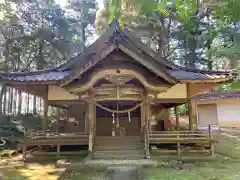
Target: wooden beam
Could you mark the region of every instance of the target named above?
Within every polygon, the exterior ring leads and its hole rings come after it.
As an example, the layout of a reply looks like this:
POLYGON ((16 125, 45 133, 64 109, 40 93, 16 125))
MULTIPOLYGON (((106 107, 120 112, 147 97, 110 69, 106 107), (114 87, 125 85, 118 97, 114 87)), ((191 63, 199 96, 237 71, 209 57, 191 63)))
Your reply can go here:
POLYGON ((183 103, 183 104, 188 102, 188 99, 184 98, 180 98, 178 99, 156 99, 151 102, 154 103, 166 103, 179 104, 183 103))
POLYGON ((232 77, 226 77, 224 78, 214 78, 216 79, 212 78, 214 79, 199 80, 182 80, 179 82, 184 83, 217 83, 226 82, 232 79, 232 77))
POLYGON ((58 106, 56 105, 62 106, 60 105, 65 106, 76 104, 86 104, 86 102, 80 99, 76 100, 49 100, 49 104, 52 104, 56 106, 58 106))
POLYGON ((193 112, 191 100, 191 99, 190 84, 188 83, 186 84, 187 90, 187 94, 188 104, 187 102, 188 106, 188 110, 189 122, 189 130, 191 130, 192 132, 193 128, 193 112))

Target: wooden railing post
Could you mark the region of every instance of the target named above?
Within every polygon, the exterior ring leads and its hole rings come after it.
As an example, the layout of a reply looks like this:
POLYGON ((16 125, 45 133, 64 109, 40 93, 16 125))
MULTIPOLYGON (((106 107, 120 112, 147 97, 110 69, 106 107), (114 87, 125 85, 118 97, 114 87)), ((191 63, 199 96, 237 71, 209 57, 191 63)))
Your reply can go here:
POLYGON ((214 147, 212 141, 213 140, 212 135, 211 125, 208 126, 209 136, 209 151, 210 155, 213 155, 214 153, 214 147))
POLYGON ((177 132, 177 155, 180 155, 180 145, 179 136, 179 132, 177 132))

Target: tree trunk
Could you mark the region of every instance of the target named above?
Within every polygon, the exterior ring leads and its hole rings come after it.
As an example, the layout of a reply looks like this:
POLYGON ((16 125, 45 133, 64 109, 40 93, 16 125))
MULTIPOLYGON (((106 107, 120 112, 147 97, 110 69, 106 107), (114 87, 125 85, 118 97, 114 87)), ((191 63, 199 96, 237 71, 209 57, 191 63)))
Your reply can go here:
POLYGON ((20 90, 18 90, 18 105, 17 110, 18 108, 17 113, 20 114, 21 114, 22 104, 22 91, 20 90))
POLYGON ((5 95, 6 88, 5 84, 2 84, 1 90, 0 93, 0 104, 1 102, 0 109, 0 115, 1 115, 5 114, 3 113, 4 111, 2 110, 4 110, 3 106, 4 108, 4 101, 3 103, 4 97, 4 93, 5 95))
POLYGON ((13 112, 13 88, 9 88, 9 114, 12 114, 13 112))
POLYGON ((26 97, 26 103, 27 101, 26 109, 26 113, 29 114, 29 94, 27 94, 26 97))
POLYGON ((36 106, 37 102, 37 98, 34 94, 33 96, 33 114, 37 114, 37 110, 36 106))
POLYGON ((17 109, 17 99, 18 93, 16 89, 13 89, 13 114, 16 115, 17 111, 16 107, 17 109))
POLYGON ((7 104, 7 88, 5 88, 4 93, 3 97, 4 95, 3 100, 3 115, 6 115, 6 111, 7 107, 6 108, 7 104))

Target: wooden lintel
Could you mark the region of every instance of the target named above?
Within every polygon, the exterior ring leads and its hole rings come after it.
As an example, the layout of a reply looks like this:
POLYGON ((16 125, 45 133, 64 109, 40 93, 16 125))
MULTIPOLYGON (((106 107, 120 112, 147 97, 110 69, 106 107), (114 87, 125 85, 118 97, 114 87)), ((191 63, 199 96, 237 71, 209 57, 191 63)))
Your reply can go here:
POLYGON ((181 80, 180 83, 185 83, 183 84, 188 83, 225 83, 231 80, 231 77, 226 77, 228 78, 219 78, 213 79, 199 80, 181 80))
POLYGON ((182 99, 156 99, 151 102, 154 103, 166 103, 179 104, 188 102, 188 100, 184 98, 180 98, 182 99))
POLYGON ((49 104, 52 104, 57 106, 57 105, 61 106, 61 105, 65 106, 66 105, 81 104, 86 104, 86 102, 80 99, 76 99, 78 100, 49 100, 49 104))

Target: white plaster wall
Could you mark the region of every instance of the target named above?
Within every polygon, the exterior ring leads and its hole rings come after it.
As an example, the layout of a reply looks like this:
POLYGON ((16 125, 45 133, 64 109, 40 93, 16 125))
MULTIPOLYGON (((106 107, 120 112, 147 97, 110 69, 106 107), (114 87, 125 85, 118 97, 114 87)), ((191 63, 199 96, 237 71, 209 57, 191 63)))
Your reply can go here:
POLYGON ((203 126, 214 125, 214 126, 218 125, 218 121, 217 106, 216 104, 201 104, 197 106, 197 116, 198 124, 199 126, 203 126))
POLYGON ((240 127, 240 101, 236 101, 233 103, 219 103, 217 104, 217 108, 218 120, 219 126, 224 127, 240 127))
POLYGON ((60 87, 52 85, 50 85, 48 91, 48 100, 75 100, 80 98, 76 95, 70 93, 66 90, 60 87))
POLYGON ((161 93, 159 93, 157 98, 160 99, 178 99, 187 98, 186 84, 177 84, 175 85, 170 88, 165 92, 161 93))

